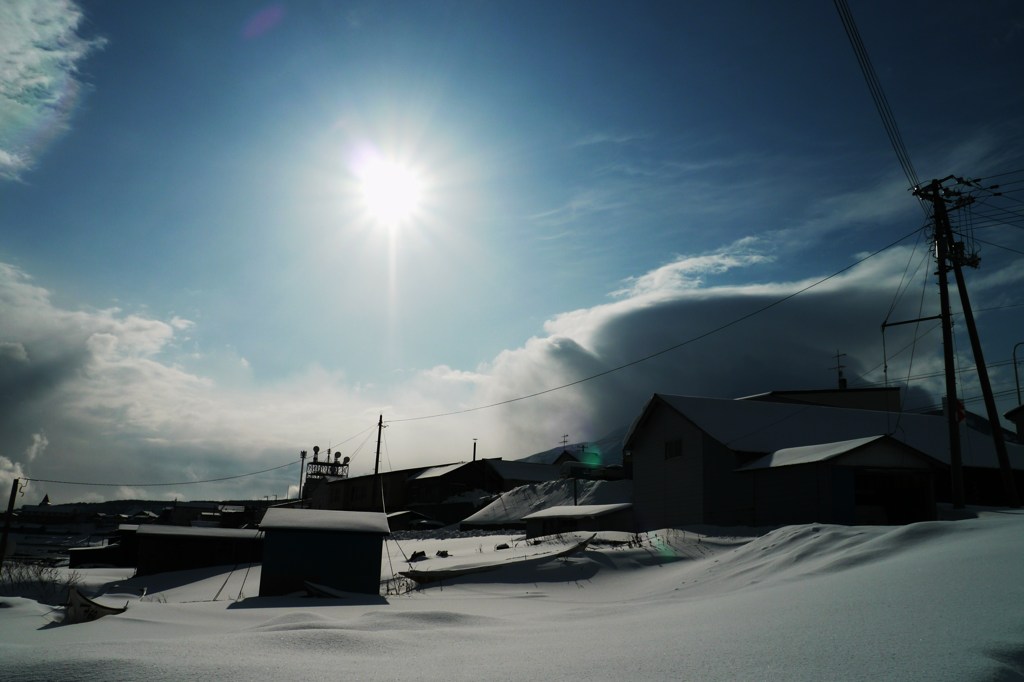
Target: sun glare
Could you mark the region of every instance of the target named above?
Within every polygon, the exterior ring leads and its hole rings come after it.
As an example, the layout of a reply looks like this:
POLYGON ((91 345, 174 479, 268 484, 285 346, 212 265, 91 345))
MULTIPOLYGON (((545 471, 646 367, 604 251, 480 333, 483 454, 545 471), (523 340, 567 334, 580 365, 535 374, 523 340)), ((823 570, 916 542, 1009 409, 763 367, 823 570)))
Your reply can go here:
POLYGON ((360 171, 360 188, 365 210, 372 219, 389 226, 397 226, 414 218, 420 207, 422 196, 422 180, 418 173, 409 166, 387 159, 380 158, 366 164, 360 171))

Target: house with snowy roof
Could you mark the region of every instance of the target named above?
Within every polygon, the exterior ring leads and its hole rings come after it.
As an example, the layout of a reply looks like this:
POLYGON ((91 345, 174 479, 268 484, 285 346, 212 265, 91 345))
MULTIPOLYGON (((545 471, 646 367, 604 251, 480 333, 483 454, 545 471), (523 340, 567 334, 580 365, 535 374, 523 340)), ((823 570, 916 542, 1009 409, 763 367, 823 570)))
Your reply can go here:
MULTIPOLYGON (((810 395, 798 400, 777 401, 763 398, 734 400, 655 394, 646 404, 624 440, 624 465, 633 474, 635 519, 640 530, 690 524, 737 525, 769 525, 810 522, 849 523, 900 523, 935 518, 935 500, 949 499, 949 451, 945 419, 937 416, 816 404, 810 395)), ((997 459, 990 435, 968 428, 961 429, 961 446, 967 502, 975 504, 997 504, 1001 491, 997 459)), ((1017 444, 1007 444, 1018 481, 1024 480, 1024 448, 1017 444)))

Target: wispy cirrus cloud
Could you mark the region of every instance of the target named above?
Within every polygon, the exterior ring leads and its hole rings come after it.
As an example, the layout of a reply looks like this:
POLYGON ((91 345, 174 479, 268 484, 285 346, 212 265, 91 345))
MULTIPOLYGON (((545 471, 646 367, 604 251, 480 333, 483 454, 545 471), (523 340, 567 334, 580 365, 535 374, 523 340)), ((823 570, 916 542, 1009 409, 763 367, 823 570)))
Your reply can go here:
POLYGON ((650 138, 649 134, 636 132, 619 133, 601 132, 594 132, 579 138, 571 144, 575 147, 583 147, 595 145, 610 144, 624 144, 650 138))
POLYGON ((611 293, 617 297, 638 297, 654 293, 669 295, 684 290, 696 289, 705 283, 707 276, 721 274, 736 269, 773 261, 774 257, 770 252, 771 247, 769 243, 757 237, 746 237, 731 244, 707 253, 689 256, 682 256, 665 265, 648 272, 638 277, 628 278, 626 287, 611 293))
POLYGON ((0 4, 0 179, 15 180, 34 167, 49 142, 68 130, 83 87, 79 74, 79 65, 90 53, 106 44, 102 38, 84 38, 79 32, 84 16, 80 8, 69 0, 9 0, 0 4))

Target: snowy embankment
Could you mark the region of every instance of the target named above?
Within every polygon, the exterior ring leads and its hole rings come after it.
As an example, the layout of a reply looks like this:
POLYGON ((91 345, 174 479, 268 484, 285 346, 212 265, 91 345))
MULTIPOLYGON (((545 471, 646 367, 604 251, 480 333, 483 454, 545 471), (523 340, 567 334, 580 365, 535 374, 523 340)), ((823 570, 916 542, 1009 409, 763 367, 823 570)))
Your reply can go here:
MULTIPOLYGON (((1024 513, 991 511, 976 519, 924 523, 901 527, 790 526, 753 538, 713 537, 673 529, 640 536, 604 533, 581 555, 532 567, 510 567, 396 595, 344 599, 258 598, 259 568, 201 571, 126 579, 116 571, 85 571, 87 584, 103 591, 102 602, 129 606, 127 613, 80 625, 49 625, 60 613, 24 598, 0 598, 0 654, 6 679, 176 679, 207 677, 234 679, 581 679, 748 680, 895 679, 942 680, 1023 679, 1024 670, 1024 513)), ((406 567, 403 557, 417 550, 483 559, 525 549, 518 535, 458 535, 387 542, 383 579, 406 567)))

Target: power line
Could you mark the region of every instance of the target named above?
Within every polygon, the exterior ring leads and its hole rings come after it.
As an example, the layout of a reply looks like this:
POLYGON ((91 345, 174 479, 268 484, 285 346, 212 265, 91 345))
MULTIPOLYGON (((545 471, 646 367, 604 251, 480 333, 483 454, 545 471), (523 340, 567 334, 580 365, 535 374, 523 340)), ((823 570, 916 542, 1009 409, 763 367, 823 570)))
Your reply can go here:
POLYGON ((1022 251, 1001 245, 991 242, 976 238, 975 241, 1014 253, 1021 255, 1024 255, 1024 251, 1022 251))
MULTIPOLYGON (((877 75, 871 63, 870 58, 861 38, 853 17, 845 0, 834 0, 834 4, 839 14, 845 30, 888 137, 902 169, 912 188, 918 188, 920 183, 898 128, 897 124, 877 75)), ((929 211, 924 201, 919 198, 919 203, 927 216, 929 211)))
POLYGON ((243 474, 195 481, 187 481, 163 483, 112 483, 69 481, 24 477, 23 480, 36 482, 69 485, 77 485, 101 487, 158 487, 190 485, 225 481, 257 475, 277 470, 294 465, 295 460, 288 463, 262 470, 243 474))
POLYGON ((1024 173, 1024 168, 1018 169, 994 174, 977 179, 980 180, 990 180, 995 178, 1004 177, 1008 175, 1012 175, 1017 174, 1024 173))
POLYGON ((916 229, 885 246, 857 260, 843 268, 813 283, 710 330, 661 350, 617 366, 577 380, 528 394, 484 405, 436 414, 387 420, 391 423, 418 421, 469 413, 501 406, 534 398, 585 383, 642 363, 696 342, 725 330, 777 306, 830 280, 891 248, 919 232, 921 228, 916 229))

